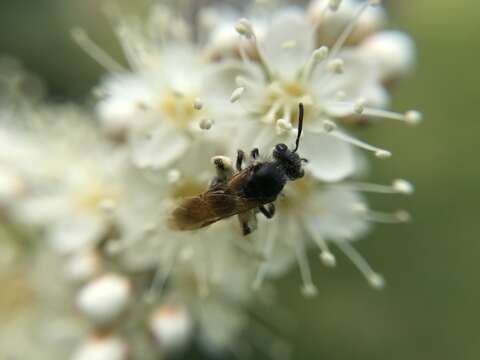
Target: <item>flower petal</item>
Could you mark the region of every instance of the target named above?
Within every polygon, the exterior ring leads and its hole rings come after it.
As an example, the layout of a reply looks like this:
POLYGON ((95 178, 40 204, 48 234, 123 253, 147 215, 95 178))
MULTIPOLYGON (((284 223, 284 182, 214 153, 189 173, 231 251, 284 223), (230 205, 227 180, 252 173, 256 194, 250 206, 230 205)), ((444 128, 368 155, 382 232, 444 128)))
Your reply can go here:
POLYGON ((293 80, 297 73, 307 61, 314 48, 313 33, 310 26, 306 20, 304 13, 295 8, 290 8, 280 12, 275 15, 267 33, 264 41, 261 45, 268 65, 284 79, 289 80, 293 80))
POLYGON ((307 132, 303 136, 299 151, 301 155, 309 160, 307 167, 312 173, 313 176, 321 180, 330 182, 342 180, 352 174, 356 169, 353 149, 350 145, 327 134, 323 133, 311 133, 307 132))
POLYGON ((172 163, 185 153, 189 145, 189 139, 173 125, 165 121, 160 125, 156 127, 149 133, 142 132, 133 134, 131 139, 133 150, 133 159, 136 165, 142 167, 164 168, 172 163))

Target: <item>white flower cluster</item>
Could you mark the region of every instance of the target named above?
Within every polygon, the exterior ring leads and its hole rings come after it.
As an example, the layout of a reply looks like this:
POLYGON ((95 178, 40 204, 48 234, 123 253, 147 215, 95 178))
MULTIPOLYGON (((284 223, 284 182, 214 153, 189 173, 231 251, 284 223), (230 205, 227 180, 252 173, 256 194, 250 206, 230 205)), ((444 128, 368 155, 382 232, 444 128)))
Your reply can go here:
MULTIPOLYGON (((337 263, 331 244, 351 259, 374 288, 382 288, 384 280, 353 247, 352 242, 366 234, 374 222, 401 223, 409 220, 408 212, 383 213, 369 209, 363 192, 411 195, 414 186, 404 180, 394 180, 390 186, 362 182, 367 162, 366 149, 379 158, 390 158, 391 152, 365 143, 349 134, 351 128, 384 119, 416 124, 421 120, 421 113, 411 110, 401 113, 388 112, 390 87, 414 69, 416 53, 411 39, 401 31, 384 30, 387 18, 379 0, 313 0, 307 7, 281 6, 275 1, 259 1, 240 12, 222 6, 199 9, 192 25, 165 4, 153 7, 147 19, 128 18, 115 9, 108 9, 129 67, 125 68, 103 51, 80 28, 73 31, 74 40, 109 72, 93 93, 99 98, 92 113, 72 105, 53 106, 19 96, 22 74, 0 77, 0 197, 1 229, 7 236, 0 243, 1 286, 26 298, 15 307, 0 299, 0 311, 12 311, 12 321, 6 325, 13 329, 34 326, 28 339, 0 338, 0 357, 10 358, 12 345, 30 350, 36 359, 113 360, 148 359, 177 354, 189 347, 193 340, 208 351, 246 354, 248 335, 244 330, 255 321, 249 316, 252 304, 273 301, 266 280, 283 275, 297 262, 302 281, 301 291, 308 297, 317 293, 308 264, 307 250, 316 248, 323 264, 332 267, 337 263), (243 238, 238 222, 230 218, 196 231, 174 231, 166 224, 173 208, 181 199, 205 192, 216 171, 210 160, 217 155, 233 157, 239 148, 248 152, 257 147, 266 162, 275 143, 292 144, 298 134, 299 103, 305 106, 304 133, 300 140, 299 154, 307 160, 304 178, 288 183, 276 203, 276 215, 271 219, 258 218, 257 230, 243 238), (41 266, 25 266, 26 259, 35 258, 34 264, 48 257, 41 266), (62 343, 62 347, 45 348, 45 336, 52 345, 62 343), (3 271, 15 264, 23 271, 3 271), (42 301, 30 306, 38 296, 42 301)), ((266 352, 278 348, 278 339, 273 336, 263 344, 266 352)))

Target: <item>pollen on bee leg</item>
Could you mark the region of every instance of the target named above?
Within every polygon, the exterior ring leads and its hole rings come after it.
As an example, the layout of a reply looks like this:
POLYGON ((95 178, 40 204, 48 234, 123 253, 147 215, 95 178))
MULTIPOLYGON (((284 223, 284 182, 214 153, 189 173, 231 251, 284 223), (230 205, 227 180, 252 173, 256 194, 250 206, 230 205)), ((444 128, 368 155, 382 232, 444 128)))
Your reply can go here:
POLYGON ((232 165, 232 161, 230 158, 223 156, 214 156, 211 160, 216 169, 216 175, 210 183, 210 188, 220 184, 224 183, 233 176, 234 171, 232 165))
POLYGON ((379 290, 383 289, 385 285, 385 281, 382 275, 374 271, 370 265, 362 255, 352 246, 348 240, 343 240, 335 242, 337 246, 350 260, 364 276, 371 287, 375 289, 379 290))

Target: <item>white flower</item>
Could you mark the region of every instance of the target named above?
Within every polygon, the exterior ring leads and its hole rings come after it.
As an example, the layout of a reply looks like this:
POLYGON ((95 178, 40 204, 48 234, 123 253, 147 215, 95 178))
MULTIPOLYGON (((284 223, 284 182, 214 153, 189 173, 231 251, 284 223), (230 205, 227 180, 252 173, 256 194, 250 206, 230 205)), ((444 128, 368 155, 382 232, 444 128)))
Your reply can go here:
POLYGON ((317 291, 310 274, 306 251, 311 244, 315 244, 319 250, 319 258, 327 267, 335 266, 336 262, 334 255, 327 243, 332 243, 349 258, 364 275, 370 284, 376 288, 380 288, 384 285, 381 275, 374 271, 367 262, 354 248, 351 243, 365 235, 370 230, 372 222, 401 223, 408 221, 408 215, 401 211, 391 214, 382 213, 370 210, 364 198, 359 192, 369 192, 410 195, 414 187, 405 180, 397 180, 390 186, 362 183, 348 182, 337 184, 319 184, 315 179, 306 177, 291 184, 285 189, 285 195, 276 202, 277 210, 274 218, 263 223, 257 235, 258 244, 267 260, 260 266, 255 283, 256 288, 260 286, 264 276, 269 275, 277 276, 283 273, 295 259, 298 263, 303 281, 302 292, 308 296, 315 295, 317 291))
MULTIPOLYGON (((240 136, 234 146, 249 143, 251 147, 259 147, 267 149, 277 142, 290 141, 294 138, 297 124, 299 103, 303 103, 306 109, 305 118, 305 132, 301 147, 301 155, 310 160, 308 168, 316 178, 326 181, 336 181, 346 178, 356 171, 356 160, 351 144, 374 152, 379 157, 386 157, 389 153, 381 149, 364 143, 352 137, 336 126, 332 127, 333 120, 338 121, 352 117, 384 117, 407 122, 407 114, 396 114, 373 108, 372 106, 385 106, 388 102, 389 98, 383 86, 379 64, 364 50, 354 47, 343 48, 348 37, 352 32, 354 23, 348 24, 330 49, 324 46, 315 49, 315 39, 312 25, 305 21, 305 14, 295 7, 274 13, 264 39, 260 42, 255 36, 255 30, 252 25, 252 34, 249 41, 256 45, 259 61, 244 61, 249 75, 236 77, 238 89, 242 89, 241 96, 235 97, 249 116, 245 124, 244 137, 240 136)), ((350 21, 355 22, 368 8, 368 1, 357 5, 357 16, 350 21)))
MULTIPOLYGON (((127 138, 135 164, 141 167, 160 168, 167 168, 183 156, 192 151, 191 144, 197 141, 222 142, 225 130, 219 125, 222 118, 234 119, 238 116, 229 105, 229 96, 234 87, 234 78, 241 70, 234 62, 211 63, 208 58, 195 44, 189 41, 180 41, 170 36, 171 26, 154 27, 159 23, 172 22, 179 20, 167 13, 155 11, 142 27, 138 23, 120 20, 116 30, 131 69, 127 71, 113 65, 114 61, 110 59, 107 65, 112 73, 98 89, 102 97, 96 109, 105 130, 116 139, 127 138)), ((75 31, 75 38, 90 54, 100 62, 99 51, 80 29, 75 31)))

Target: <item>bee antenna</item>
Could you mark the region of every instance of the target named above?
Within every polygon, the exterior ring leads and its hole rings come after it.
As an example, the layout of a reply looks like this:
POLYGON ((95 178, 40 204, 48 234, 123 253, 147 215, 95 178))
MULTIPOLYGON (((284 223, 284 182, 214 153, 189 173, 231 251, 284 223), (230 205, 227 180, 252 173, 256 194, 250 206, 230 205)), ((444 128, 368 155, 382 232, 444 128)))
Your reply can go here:
POLYGON ((299 112, 298 129, 297 140, 296 138, 295 148, 293 151, 294 153, 298 150, 300 141, 300 138, 302 133, 303 127, 304 111, 304 107, 303 103, 299 103, 299 112))

